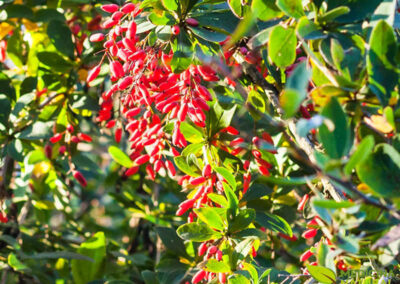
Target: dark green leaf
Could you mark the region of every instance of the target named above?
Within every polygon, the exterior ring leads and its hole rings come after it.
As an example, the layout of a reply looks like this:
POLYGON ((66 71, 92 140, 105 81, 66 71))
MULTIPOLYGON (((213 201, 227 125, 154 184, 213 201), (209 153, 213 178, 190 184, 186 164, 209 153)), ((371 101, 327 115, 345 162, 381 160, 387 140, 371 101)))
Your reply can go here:
POLYGON ((358 164, 363 162, 370 154, 372 151, 374 147, 374 138, 372 135, 368 135, 368 136, 364 138, 358 146, 356 150, 351 157, 346 165, 344 169, 344 172, 348 175, 350 175, 352 171, 358 164))
POLYGON ((67 72, 71 69, 72 65, 71 63, 67 61, 61 56, 58 53, 54 52, 38 52, 37 56, 40 62, 49 67, 55 71, 60 72, 67 72))
POLYGON ((209 228, 206 224, 189 223, 181 226, 177 229, 177 232, 180 237, 185 240, 188 240, 196 242, 203 242, 205 241, 218 239, 222 237, 222 234, 209 228))
POLYGON ((253 209, 243 209, 245 210, 240 210, 238 214, 235 217, 233 221, 229 222, 229 226, 228 231, 231 232, 236 232, 245 229, 252 223, 256 216, 255 210, 253 209))
POLYGON ((266 228, 275 232, 280 232, 287 235, 291 237, 293 234, 290 225, 281 217, 277 215, 268 213, 258 212, 257 211, 256 217, 256 221, 262 226, 266 228))
POLYGON ((9 19, 14 18, 23 18, 32 19, 34 14, 33 13, 32 9, 25 5, 8 5, 5 10, 7 14, 7 18, 9 19))
POLYGON ((373 153, 369 154, 364 160, 357 164, 356 169, 358 176, 362 182, 366 184, 376 193, 385 197, 392 197, 400 188, 400 155, 390 144, 379 144, 373 153))
POLYGON ((47 31, 47 33, 51 41, 57 49, 59 51, 67 56, 72 59, 74 56, 74 45, 72 41, 72 34, 68 26, 64 23, 60 21, 54 20, 48 24, 47 31))
POLYGON ((347 154, 350 148, 351 140, 350 130, 347 122, 347 118, 343 110, 338 101, 335 97, 332 97, 326 106, 322 109, 321 115, 331 120, 334 125, 333 131, 330 130, 326 124, 322 125, 319 130, 319 137, 324 147, 326 152, 331 158, 338 159, 347 154))
POLYGON ((84 284, 99 278, 102 273, 102 264, 106 255, 106 240, 103 232, 97 232, 95 235, 80 245, 80 248, 78 249, 78 253, 86 256, 94 260, 90 262, 86 260, 82 260, 74 259, 71 261, 72 271, 73 278, 75 283, 80 284, 84 284))
POLYGON ((175 230, 175 229, 170 228, 166 227, 156 227, 156 230, 162 241, 165 246, 170 250, 177 253, 178 255, 185 256, 187 255, 185 246, 181 238, 179 238, 175 230))
POLYGON ((21 139, 32 140, 46 139, 50 138, 53 134, 52 133, 52 128, 54 124, 53 122, 47 122, 37 121, 23 130, 23 131, 18 134, 17 133, 17 138, 21 139))
POLYGON ((398 77, 398 73, 395 66, 397 66, 396 59, 397 46, 396 42, 396 38, 392 28, 385 21, 381 20, 374 28, 371 34, 369 44, 370 48, 368 53, 367 62, 367 67, 369 78, 369 86, 371 90, 378 98, 383 105, 386 106, 397 83, 398 77))

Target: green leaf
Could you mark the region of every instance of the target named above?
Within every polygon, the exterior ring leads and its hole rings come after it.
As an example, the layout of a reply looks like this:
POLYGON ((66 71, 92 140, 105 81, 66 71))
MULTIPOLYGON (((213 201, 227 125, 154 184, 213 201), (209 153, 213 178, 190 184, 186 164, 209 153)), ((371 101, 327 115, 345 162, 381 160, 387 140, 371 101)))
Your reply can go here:
POLYGON ((327 268, 320 266, 306 265, 307 269, 312 277, 319 282, 325 284, 332 284, 336 283, 336 277, 335 273, 331 270, 327 268))
POLYGON ((256 238, 262 240, 266 240, 269 238, 267 234, 264 232, 258 229, 252 228, 249 228, 233 233, 232 236, 239 239, 253 237, 251 238, 256 238))
POLYGON ((224 128, 228 127, 230 124, 237 107, 236 105, 229 109, 225 109, 221 107, 221 106, 217 101, 212 108, 210 110, 209 115, 209 119, 207 119, 207 126, 209 135, 207 136, 212 137, 218 132, 224 128))
POLYGON ((367 68, 369 79, 369 86, 371 90, 378 98, 384 106, 388 105, 391 94, 397 84, 398 78, 398 72, 395 70, 397 65, 396 60, 397 47, 396 38, 393 29, 385 21, 381 20, 374 28, 371 34, 369 42, 370 50, 369 48, 367 59, 367 68))
POLYGON ((203 141, 204 141, 203 133, 195 127, 188 123, 184 122, 182 122, 180 126, 180 129, 186 140, 192 143, 199 143, 203 141))
POLYGON ((225 40, 226 40, 227 36, 226 34, 210 29, 206 29, 202 27, 190 27, 190 30, 196 35, 201 38, 211 42, 221 42, 225 40))
POLYGON ((280 97, 280 103, 284 111, 284 118, 289 118, 296 114, 301 104, 305 97, 302 97, 298 91, 291 89, 287 89, 282 92, 282 93, 280 97))
POLYGON ((7 96, 3 94, 0 94, 0 124, 2 124, 5 126, 6 126, 8 122, 8 118, 11 112, 11 104, 7 96))
POLYGON ((48 25, 47 29, 47 33, 51 41, 57 49, 59 51, 67 56, 72 59, 74 58, 74 49, 75 47, 72 41, 72 34, 68 26, 63 22, 56 20, 52 20, 48 25))
POLYGON ((179 1, 177 0, 161 0, 162 5, 168 10, 173 11, 177 11, 178 9, 179 1))
POLYGON ((220 10, 216 10, 209 10, 199 13, 193 13, 193 17, 198 21, 200 26, 206 27, 215 30, 220 30, 221 32, 225 31, 227 33, 233 33, 238 25, 239 21, 232 13, 231 11, 226 9, 220 10))
POLYGON ((201 220, 210 226, 211 228, 216 229, 220 231, 224 231, 225 225, 221 217, 218 213, 216 209, 217 208, 209 207, 202 207, 200 208, 194 209, 194 211, 200 219, 201 220))
POLYGON ((222 237, 222 234, 209 228, 206 224, 189 223, 187 224, 181 225, 177 230, 178 236, 185 240, 189 240, 195 242, 203 242, 205 241, 218 239, 222 237))
POLYGON ((230 276, 229 276, 227 280, 228 280, 228 284, 249 284, 251 283, 249 279, 247 279, 244 275, 238 274, 234 274, 230 276))
POLYGON ((268 213, 258 212, 256 214, 256 221, 262 226, 266 228, 275 232, 280 232, 287 235, 291 237, 293 234, 292 230, 289 224, 281 217, 277 215, 268 213))
POLYGON ((251 105, 253 108, 252 108, 250 108, 250 112, 254 119, 258 120, 262 118, 262 114, 264 114, 266 109, 265 99, 264 98, 261 93, 256 90, 251 90, 248 94, 248 103, 252 104, 251 105), (253 109, 254 108, 256 111, 253 110, 253 109))
POLYGON ((233 221, 229 222, 229 226, 228 231, 231 232, 237 232, 237 231, 245 229, 252 223, 256 216, 256 213, 254 209, 243 209, 245 210, 240 210, 238 214, 235 217, 233 221))
POLYGON ((173 57, 170 63, 172 71, 175 73, 179 73, 187 69, 192 62, 193 52, 192 44, 190 40, 187 35, 187 34, 188 33, 181 31, 177 37, 174 41, 172 46, 174 53, 173 57))
POLYGON ((298 64, 289 77, 287 82, 286 85, 286 89, 292 89, 298 91, 302 98, 305 98, 307 94, 307 90, 311 73, 307 67, 306 61, 298 64))
POLYGON ((224 191, 228 201, 228 209, 227 214, 228 220, 233 220, 236 213, 238 209, 238 206, 239 202, 237 197, 233 190, 225 183, 223 183, 223 185, 224 191))
POLYGON ((315 179, 314 175, 310 176, 296 177, 269 177, 263 176, 258 179, 262 181, 266 182, 270 184, 288 186, 301 185, 306 184, 306 183, 315 179))
POLYGON ((272 30, 268 44, 268 53, 272 61, 280 68, 284 68, 294 63, 296 56, 296 52, 297 40, 295 30, 291 28, 286 28, 279 25, 272 30))
POLYGON ((334 125, 334 129, 332 132, 325 123, 319 128, 319 137, 324 147, 326 152, 331 158, 338 159, 342 157, 348 153, 350 146, 351 142, 351 138, 350 129, 348 125, 346 115, 343 110, 338 101, 335 97, 332 97, 326 106, 322 109, 321 115, 331 120, 334 125))
POLYGON ((398 1, 394 0, 390 0, 388 1, 382 1, 379 5, 374 12, 374 13, 371 18, 370 25, 372 26, 376 26, 379 22, 380 20, 384 20, 391 26, 393 26, 395 22, 396 14, 396 6, 398 1))
POLYGON ((177 167, 183 172, 191 176, 196 177, 201 175, 195 170, 198 170, 194 167, 189 165, 185 156, 174 157, 174 161, 177 167))
POLYGON ((63 22, 66 20, 64 14, 61 13, 55 9, 40 9, 36 11, 35 12, 34 17, 34 21, 37 22, 48 22, 53 20, 57 20, 63 22))
POLYGON ((71 63, 67 61, 61 56, 58 53, 54 52, 49 52, 45 51, 43 52, 39 52, 37 55, 38 60, 45 65, 57 72, 63 72, 67 73, 71 69, 72 65, 71 63))
POLYGON ((274 191, 269 187, 263 184, 261 184, 253 183, 249 188, 243 197, 243 199, 241 200, 248 201, 255 200, 259 199, 264 196, 269 195, 274 191))
POLYGON ((341 7, 337 7, 331 10, 330 10, 319 17, 318 18, 318 22, 324 25, 325 25, 330 22, 331 22, 337 18, 350 12, 350 10, 348 7, 344 6, 339 6, 341 7))
POLYGON ((351 157, 346 165, 344 169, 344 172, 348 175, 350 175, 352 171, 358 164, 363 162, 372 152, 374 147, 374 137, 371 135, 366 136, 368 137, 364 137, 360 144, 358 145, 356 150, 351 157))
POLYGON ((301 0, 277 0, 276 2, 278 7, 287 15, 294 18, 298 19, 304 16, 304 12, 301 0))
POLYGON ((166 227, 156 227, 156 230, 164 245, 170 250, 177 253, 177 254, 181 256, 185 256, 187 255, 185 246, 181 238, 179 238, 179 237, 174 229, 166 227))
POLYGON ((5 10, 7 14, 7 19, 16 18, 23 18, 32 19, 34 14, 33 13, 32 9, 25 5, 10 5, 6 7, 5 10))
POLYGON ((205 270, 210 272, 217 273, 226 273, 231 271, 231 270, 229 265, 221 261, 219 261, 215 259, 209 259, 206 264, 206 266, 205 270))
POLYGON ((148 17, 149 21, 153 23, 155 25, 159 25, 163 26, 168 25, 174 25, 175 23, 175 21, 173 17, 168 13, 164 12, 160 15, 156 13, 152 12, 148 17))
POLYGON ((218 173, 227 181, 231 188, 235 191, 236 189, 236 182, 235 178, 231 172, 225 168, 221 167, 217 167, 213 169, 218 173))
POLYGON ((8 56, 16 66, 21 67, 23 64, 24 57, 23 54, 23 40, 19 31, 16 30, 13 34, 7 41, 7 54, 8 56))
POLYGON ((263 21, 267 21, 277 17, 281 17, 282 13, 275 3, 275 0, 253 0, 251 4, 251 9, 253 13, 255 13, 258 18, 263 21))
POLYGON ((227 0, 228 4, 231 10, 234 14, 236 17, 241 18, 245 15, 247 10, 247 6, 242 5, 242 0, 227 0))
POLYGON ((128 155, 127 155, 121 150, 117 147, 115 146, 110 146, 108 149, 108 151, 111 156, 113 160, 124 167, 128 168, 132 167, 134 163, 132 161, 129 157, 128 155))
POLYGON ((29 267, 20 261, 14 253, 10 253, 8 256, 7 261, 8 259, 8 265, 13 269, 16 271, 29 271, 30 269, 29 267))
POLYGON ((313 129, 317 129, 321 126, 324 121, 324 119, 323 117, 319 115, 316 115, 309 119, 299 119, 297 123, 296 124, 296 130, 299 136, 302 137, 306 137, 311 130, 313 129))
POLYGON ((103 232, 97 232, 95 235, 80 245, 78 252, 79 254, 84 255, 94 260, 90 263, 88 260, 74 259, 71 261, 73 280, 74 278, 74 283, 80 284, 84 284, 96 279, 100 278, 100 276, 103 272, 102 265, 106 255, 106 241, 105 236, 103 232))
POLYGON ((299 21, 297 27, 297 32, 301 37, 302 38, 306 40, 313 40, 317 39, 326 38, 327 36, 315 23, 311 21, 306 17, 304 15, 299 21))
POLYGON ((74 259, 83 260, 93 262, 93 258, 77 253, 66 251, 55 251, 53 252, 45 252, 37 253, 30 255, 24 255, 23 259, 70 259, 68 260, 74 259))
POLYGON ((366 184, 377 194, 386 197, 393 197, 400 188, 400 154, 396 151, 394 147, 388 144, 380 144, 376 146, 375 151, 362 161, 357 164, 356 169, 358 176, 362 182, 366 184))
POLYGON ((222 206, 222 207, 226 207, 228 206, 228 202, 226 198, 223 196, 218 194, 212 193, 208 194, 207 197, 215 203, 216 203, 222 206))
POLYGON ((251 237, 245 239, 236 245, 235 250, 232 256, 231 261, 231 267, 237 267, 238 262, 241 260, 245 259, 250 252, 256 239, 257 238, 251 237))
POLYGON ((313 200, 313 204, 316 206, 324 208, 333 209, 348 208, 353 207, 358 205, 353 202, 347 201, 342 201, 338 202, 334 200, 330 200, 321 199, 317 200, 313 200))
POLYGON ((47 139, 53 136, 52 135, 52 130, 54 123, 50 121, 51 122, 47 122, 37 121, 23 130, 23 131, 16 135, 17 138, 21 139, 30 140, 34 140, 47 139))
POLYGON ((153 271, 147 270, 145 270, 141 272, 141 274, 145 283, 146 284, 159 284, 156 273, 153 271))

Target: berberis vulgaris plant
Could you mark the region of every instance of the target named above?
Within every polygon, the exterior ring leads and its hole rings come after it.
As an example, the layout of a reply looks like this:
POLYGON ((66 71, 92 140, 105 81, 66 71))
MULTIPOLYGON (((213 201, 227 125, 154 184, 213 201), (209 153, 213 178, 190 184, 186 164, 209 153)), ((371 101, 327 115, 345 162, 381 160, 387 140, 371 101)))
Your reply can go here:
POLYGON ((399 78, 400 46, 396 0, 150 0, 126 2, 75 0, 0 0, 0 122, 1 165, 0 190, 0 283, 169 283, 400 283, 400 193, 399 78))

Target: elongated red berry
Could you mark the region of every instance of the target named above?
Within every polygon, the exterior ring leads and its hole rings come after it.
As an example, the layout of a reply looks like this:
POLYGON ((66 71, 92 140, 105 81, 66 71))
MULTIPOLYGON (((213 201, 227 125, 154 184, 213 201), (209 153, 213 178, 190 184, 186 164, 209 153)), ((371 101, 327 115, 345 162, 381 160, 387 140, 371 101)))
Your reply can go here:
POLYGON ((136 7, 135 4, 131 3, 128 3, 124 5, 121 9, 122 12, 126 14, 129 13, 133 12, 134 11, 136 7))
POLYGON ((176 213, 177 216, 181 216, 182 215, 187 211, 192 208, 196 200, 192 199, 190 199, 183 202, 179 205, 179 209, 178 210, 176 213))
POLYGON ((128 76, 124 78, 118 83, 118 89, 120 90, 124 90, 131 85, 133 81, 133 77, 132 76, 128 76))
POLYGON ((122 136, 122 128, 117 128, 115 132, 114 138, 115 136, 115 141, 118 143, 120 143, 122 136))
POLYGON ((313 254, 314 253, 309 250, 307 250, 307 251, 303 253, 300 257, 300 261, 303 262, 309 259, 313 254))
POLYGON ((211 166, 208 164, 206 164, 203 169, 202 172, 202 176, 207 178, 208 177, 211 175, 211 170, 212 172, 211 166))
POLYGON ((141 112, 141 108, 137 107, 134 108, 129 110, 125 113, 126 118, 127 117, 133 117, 137 115, 141 112))
POLYGON ((51 143, 54 143, 52 144, 56 143, 61 140, 61 139, 63 135, 61 133, 57 133, 54 135, 49 139, 51 143))
POLYGON ((206 180, 206 178, 201 176, 202 177, 192 178, 190 180, 190 184, 194 185, 198 185, 204 183, 206 180))
POLYGON ((302 236, 303 238, 308 239, 315 237, 318 231, 317 229, 310 229, 306 231, 302 234, 302 236))
POLYGON ((89 41, 94 42, 98 42, 103 41, 105 37, 104 34, 100 33, 94 33, 96 34, 92 34, 89 39, 89 41))
POLYGON ((88 135, 83 133, 78 133, 77 135, 80 140, 87 142, 92 142, 92 138, 88 135))
POLYGON ((173 164, 170 160, 167 160, 166 163, 165 162, 169 175, 173 177, 174 175, 175 177, 176 171, 175 166, 173 164))
POLYGON ((226 273, 218 273, 218 280, 219 280, 221 284, 225 284, 226 282, 226 273))
POLYGON ((278 236, 290 241, 297 241, 298 239, 295 235, 291 235, 293 236, 291 237, 287 235, 282 233, 278 233, 278 236))
POLYGON ((113 13, 119 10, 119 6, 115 4, 104 4, 106 5, 102 5, 101 8, 104 11, 109 13, 113 13))
POLYGON ((135 159, 135 163, 138 165, 144 164, 145 163, 149 161, 150 157, 148 154, 144 154, 146 155, 142 155, 135 159))
POLYGON ((307 194, 305 194, 302 198, 298 205, 297 210, 299 211, 303 211, 306 204, 309 199, 309 195, 307 194))
POLYGON ((47 158, 50 159, 52 158, 52 146, 48 144, 44 147, 44 151, 47 158))
POLYGON ((124 174, 127 177, 131 176, 137 173, 139 169, 139 168, 137 165, 136 167, 132 167, 126 170, 124 174))
POLYGON ((85 178, 81 172, 74 170, 73 173, 73 177, 80 183, 82 187, 86 187, 87 186, 87 182, 85 178))
POLYGON ((112 76, 116 78, 120 78, 124 76, 125 72, 124 73, 123 67, 119 61, 112 61, 110 65, 110 69, 112 76))
POLYGON ((208 243, 204 242, 198 247, 198 256, 201 256, 205 254, 207 250, 208 249, 207 244, 208 243))
POLYGON ((199 283, 201 281, 206 277, 206 271, 202 270, 199 271, 193 276, 192 281, 193 284, 199 283))
POLYGON ((187 18, 186 21, 187 24, 194 27, 198 26, 199 24, 198 20, 197 20, 193 18, 187 18))
POLYGON ((87 77, 86 82, 89 83, 98 77, 99 73, 100 73, 101 67, 102 66, 98 65, 96 66, 92 69, 89 72, 87 77))

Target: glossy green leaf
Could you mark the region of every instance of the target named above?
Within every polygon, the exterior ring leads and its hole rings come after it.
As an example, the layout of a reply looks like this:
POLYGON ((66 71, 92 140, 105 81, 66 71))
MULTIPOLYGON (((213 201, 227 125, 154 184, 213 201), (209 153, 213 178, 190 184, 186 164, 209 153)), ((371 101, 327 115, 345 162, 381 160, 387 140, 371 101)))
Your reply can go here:
POLYGON ((73 42, 72 41, 72 34, 68 26, 64 23, 60 21, 56 20, 52 21, 49 22, 47 29, 47 33, 51 41, 57 49, 59 51, 67 56, 72 59, 74 56, 74 49, 75 47, 73 42))
POLYGON ((281 26, 277 26, 271 31, 270 38, 268 44, 268 52, 269 56, 274 63, 279 67, 284 68, 294 63, 296 56, 296 52, 297 40, 295 30, 291 28, 286 28, 281 26))
POLYGON ((304 16, 304 12, 301 0, 277 0, 276 3, 279 8, 287 15, 294 18, 298 19, 304 16))
POLYGON ((346 114, 344 112, 338 101, 335 97, 332 97, 328 104, 322 109, 321 115, 331 120, 334 126, 334 130, 327 128, 329 127, 325 124, 322 125, 319 130, 319 136, 322 143, 324 147, 326 152, 331 158, 338 159, 347 154, 349 150, 351 141, 350 132, 349 126, 348 126, 346 114))
POLYGON ((369 78, 369 86, 371 90, 378 98, 383 105, 386 106, 397 83, 398 77, 398 73, 395 66, 397 66, 396 59, 396 45, 397 47, 396 38, 393 29, 385 21, 381 20, 374 28, 371 34, 369 44, 370 48, 368 52, 367 61, 367 67, 369 78))
POLYGON ((336 277, 335 273, 331 270, 325 267, 319 266, 306 265, 307 268, 311 276, 320 283, 327 284, 332 284, 336 283, 336 277))
POLYGON ((108 149, 108 151, 113 160, 119 164, 124 167, 129 168, 133 166, 133 162, 132 161, 127 154, 117 147, 115 146, 110 146, 108 149))
POLYGON ((231 232, 236 232, 247 228, 254 220, 256 216, 256 213, 254 209, 243 209, 245 210, 240 210, 238 214, 235 217, 233 221, 229 222, 229 226, 228 231, 231 232))
POLYGON ((94 260, 91 262, 86 260, 76 259, 71 260, 72 273, 73 277, 75 283, 80 284, 84 284, 99 278, 103 272, 101 268, 106 255, 106 241, 105 236, 103 232, 97 232, 95 235, 80 245, 77 253, 84 255, 94 260))
POLYGON ((206 271, 212 272, 215 273, 226 273, 231 271, 230 266, 227 264, 221 261, 219 261, 215 259, 209 259, 206 264, 206 271))
POLYGON ((280 232, 287 235, 291 237, 293 234, 292 230, 289 224, 281 217, 277 215, 268 213, 258 212, 256 214, 256 221, 262 226, 266 228, 275 232, 280 232))
POLYGON ((280 16, 282 15, 282 13, 275 3, 275 0, 253 0, 251 4, 251 9, 254 14, 261 20, 263 21, 267 21, 280 16))
POLYGON ((165 227, 156 227, 156 231, 165 246, 172 251, 176 252, 178 255, 185 256, 187 255, 185 246, 182 240, 177 234, 175 230, 176 229, 165 227))
POLYGON ((390 144, 380 144, 375 147, 375 151, 369 155, 356 165, 356 169, 358 176, 362 182, 366 184, 377 194, 386 197, 392 197, 400 188, 400 155, 390 144))
POLYGON ((314 40, 324 38, 328 37, 327 36, 323 31, 323 30, 318 27, 315 23, 311 21, 306 17, 304 15, 299 21, 297 27, 297 32, 301 37, 302 38, 306 40, 314 40))
POLYGON ((235 178, 231 172, 225 168, 221 167, 217 167, 213 169, 218 173, 227 181, 231 188, 235 191, 236 189, 236 182, 235 178))
POLYGON ((222 237, 222 234, 218 232, 211 229, 208 225, 204 224, 193 223, 190 223, 182 225, 177 229, 178 236, 185 240, 189 240, 195 242, 203 242, 205 241, 218 239, 222 237))
POLYGON ((220 231, 224 230, 225 226, 225 225, 221 217, 218 213, 216 209, 211 207, 203 207, 199 208, 193 210, 197 215, 204 223, 208 224, 211 228, 216 229, 220 231))
POLYGON ((344 169, 344 172, 348 175, 350 175, 352 171, 358 164, 363 162, 371 153, 373 151, 374 145, 374 137, 371 135, 366 136, 368 137, 363 138, 363 139, 358 146, 356 150, 351 157, 346 165, 344 169))

